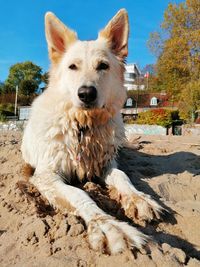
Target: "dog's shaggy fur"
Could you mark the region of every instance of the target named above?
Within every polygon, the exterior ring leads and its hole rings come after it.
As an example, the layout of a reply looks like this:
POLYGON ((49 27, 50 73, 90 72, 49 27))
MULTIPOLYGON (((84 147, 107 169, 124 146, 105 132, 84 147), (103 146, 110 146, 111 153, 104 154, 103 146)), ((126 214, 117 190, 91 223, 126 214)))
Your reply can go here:
POLYGON ((48 87, 43 94, 34 101, 29 121, 25 130, 22 145, 22 150, 24 161, 36 170, 30 180, 48 200, 53 206, 59 206, 61 202, 72 206, 76 213, 84 219, 88 229, 88 236, 92 248, 104 251, 105 245, 110 253, 117 253, 133 246, 141 248, 145 242, 146 237, 137 230, 126 223, 118 221, 101 210, 91 198, 82 190, 73 186, 77 180, 81 182, 87 180, 103 182, 118 195, 117 199, 126 213, 132 218, 136 216, 141 219, 150 220, 154 217, 159 217, 162 208, 148 196, 136 190, 126 175, 118 169, 115 159, 117 151, 123 144, 125 137, 123 123, 120 114, 120 110, 125 100, 126 94, 123 85, 124 60, 128 52, 128 35, 129 29, 127 12, 121 9, 100 33, 97 40, 80 42, 77 38, 77 34, 63 24, 51 13, 47 13, 45 21, 46 29, 46 35, 51 63, 50 78, 48 87), (79 96, 79 91, 82 87, 96 89, 96 98, 91 105, 86 104, 79 96))

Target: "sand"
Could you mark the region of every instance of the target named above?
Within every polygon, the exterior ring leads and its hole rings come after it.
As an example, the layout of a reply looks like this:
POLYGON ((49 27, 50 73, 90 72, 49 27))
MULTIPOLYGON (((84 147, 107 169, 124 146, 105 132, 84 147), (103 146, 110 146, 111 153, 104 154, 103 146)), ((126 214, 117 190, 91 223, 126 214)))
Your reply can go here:
MULTIPOLYGON (((21 169, 23 165, 20 149, 21 139, 21 132, 2 131, 0 139, 0 161, 1 165, 0 172, 0 266, 38 267, 95 266, 157 266, 161 267, 184 266, 200 266, 200 137, 164 136, 151 136, 133 137, 127 148, 123 149, 120 155, 121 168, 125 170, 132 180, 133 184, 139 189, 149 194, 162 203, 171 212, 165 215, 162 221, 147 224, 135 225, 153 238, 142 253, 135 250, 112 256, 93 251, 90 247, 87 238, 87 232, 83 221, 69 212, 65 213, 53 209, 43 197, 23 178, 21 169)), ((114 202, 109 200, 107 191, 89 182, 85 188, 101 207, 111 214, 119 218, 130 222, 114 202)))

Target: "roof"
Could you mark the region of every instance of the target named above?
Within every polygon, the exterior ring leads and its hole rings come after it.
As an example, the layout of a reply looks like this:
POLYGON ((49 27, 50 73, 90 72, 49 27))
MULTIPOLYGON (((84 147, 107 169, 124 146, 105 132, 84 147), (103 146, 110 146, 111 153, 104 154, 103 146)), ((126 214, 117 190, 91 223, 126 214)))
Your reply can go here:
POLYGON ((177 102, 173 102, 169 100, 169 95, 168 95, 165 93, 145 93, 141 94, 136 94, 132 96, 128 97, 133 99, 135 103, 137 102, 138 109, 139 108, 143 108, 150 107, 150 104, 152 97, 156 97, 158 100, 158 105, 155 107, 177 107, 178 105, 178 103, 177 102))

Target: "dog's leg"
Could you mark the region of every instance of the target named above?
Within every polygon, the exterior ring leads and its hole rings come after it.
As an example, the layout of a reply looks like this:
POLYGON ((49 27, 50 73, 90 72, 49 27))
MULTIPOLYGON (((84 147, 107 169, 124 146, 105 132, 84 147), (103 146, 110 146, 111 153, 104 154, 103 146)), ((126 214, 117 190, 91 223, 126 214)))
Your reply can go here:
POLYGON ((116 168, 112 168, 107 175, 105 179, 106 184, 108 185, 111 191, 111 198, 113 194, 113 196, 116 200, 120 202, 126 214, 129 218, 142 220, 145 221, 150 221, 155 218, 159 219, 163 209, 157 202, 153 200, 150 196, 139 191, 135 188, 126 174, 122 171, 116 168))
POLYGON ((81 189, 65 184, 62 180, 58 174, 45 172, 38 174, 37 171, 31 179, 31 181, 38 189, 49 201, 53 205, 59 208, 61 203, 64 208, 69 204, 74 208, 76 214, 82 217, 87 225, 88 231, 89 241, 93 249, 102 251, 106 251, 112 254, 118 253, 123 251, 128 248, 135 247, 139 249, 145 244, 146 236, 141 233, 136 229, 124 222, 118 221, 111 216, 107 214, 97 206, 95 202, 87 195, 88 194, 81 189))

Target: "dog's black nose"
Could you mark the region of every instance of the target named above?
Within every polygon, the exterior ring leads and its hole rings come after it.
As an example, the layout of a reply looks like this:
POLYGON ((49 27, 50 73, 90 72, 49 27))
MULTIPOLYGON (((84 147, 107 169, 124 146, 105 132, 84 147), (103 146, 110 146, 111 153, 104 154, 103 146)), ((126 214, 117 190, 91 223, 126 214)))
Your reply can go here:
POLYGON ((90 104, 96 100, 97 96, 97 91, 95 87, 93 86, 83 86, 79 88, 78 93, 79 99, 86 104, 90 104))

